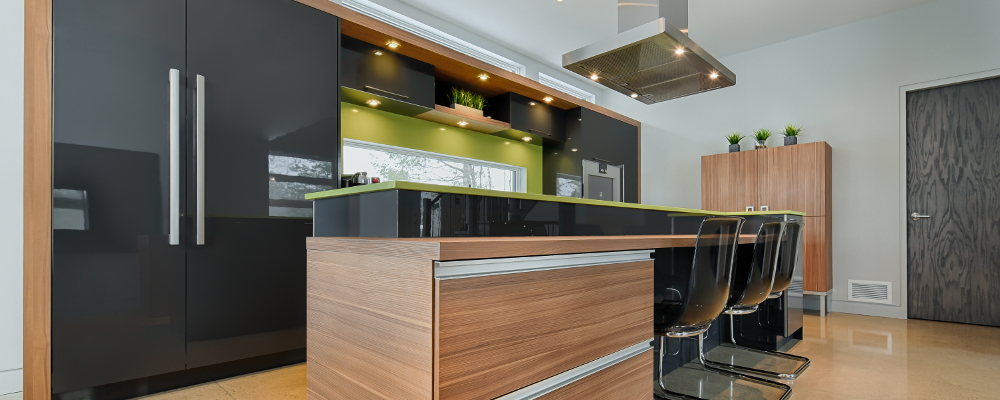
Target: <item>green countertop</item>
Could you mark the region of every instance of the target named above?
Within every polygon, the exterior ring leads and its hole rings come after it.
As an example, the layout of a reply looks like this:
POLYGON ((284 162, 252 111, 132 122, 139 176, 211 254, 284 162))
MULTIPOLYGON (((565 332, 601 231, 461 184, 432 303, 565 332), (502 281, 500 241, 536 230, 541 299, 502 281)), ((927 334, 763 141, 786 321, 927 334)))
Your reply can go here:
POLYGON ((400 181, 390 181, 381 183, 351 187, 308 194, 304 197, 308 200, 313 200, 357 194, 394 190, 407 190, 482 196, 578 204, 673 212, 700 215, 727 215, 738 216, 761 215, 795 215, 804 216, 804 212, 785 210, 749 212, 720 212, 676 207, 660 206, 587 199, 491 190, 429 184, 400 181))

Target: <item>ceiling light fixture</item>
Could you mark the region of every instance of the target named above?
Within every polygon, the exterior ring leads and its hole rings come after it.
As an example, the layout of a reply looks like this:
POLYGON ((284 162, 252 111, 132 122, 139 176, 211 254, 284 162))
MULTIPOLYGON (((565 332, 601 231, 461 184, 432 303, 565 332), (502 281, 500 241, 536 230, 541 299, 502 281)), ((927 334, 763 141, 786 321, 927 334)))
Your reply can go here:
POLYGON ((536 103, 532 101, 533 102, 529 102, 529 105, 533 106, 537 104, 536 103))
POLYGON ((380 56, 384 53, 383 52, 379 50, 375 50, 374 53, 376 56, 380 56))
POLYGON ((543 98, 543 101, 548 102, 554 101, 552 100, 554 99, 550 96, 547 96, 543 98))
POLYGON ((395 49, 399 47, 400 45, 398 42, 394 41, 389 41, 387 44, 387 46, 391 49, 395 49))
POLYGON ((637 98, 639 95, 637 93, 633 93, 629 96, 632 98, 637 98))
POLYGON ((479 79, 484 81, 488 79, 490 77, 485 73, 483 73, 479 75, 478 76, 479 79))
POLYGON ((527 137, 527 136, 522 139, 522 140, 526 142, 530 142, 532 140, 531 137, 527 137))
POLYGON ((681 48, 678 48, 675 52, 675 54, 681 55, 685 53, 685 49, 681 48))
POLYGON ((366 101, 367 104, 373 107, 377 106, 381 104, 380 101, 379 101, 375 99, 371 99, 366 101))
POLYGON ((463 127, 467 125, 468 123, 465 121, 462 121, 458 122, 459 127, 460 126, 464 126, 463 127))

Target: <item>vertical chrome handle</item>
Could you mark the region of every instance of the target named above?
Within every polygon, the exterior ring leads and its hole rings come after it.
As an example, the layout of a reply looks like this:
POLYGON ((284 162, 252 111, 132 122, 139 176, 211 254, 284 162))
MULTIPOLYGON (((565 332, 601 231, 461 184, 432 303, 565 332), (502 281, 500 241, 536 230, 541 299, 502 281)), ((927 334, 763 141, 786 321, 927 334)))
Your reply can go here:
POLYGON ((205 79, 203 75, 196 75, 195 109, 196 173, 196 245, 205 245, 205 186, 204 184, 205 174, 205 79))
POLYGON ((179 245, 180 215, 180 126, 181 122, 180 97, 180 75, 178 69, 169 69, 169 76, 169 169, 169 227, 168 244, 173 245, 179 245))
POLYGON ((746 206, 746 210, 744 211, 749 212, 753 212, 754 210, 754 206, 746 206))
POLYGON ((760 211, 769 211, 769 206, 763 205, 761 206, 760 207, 760 211))

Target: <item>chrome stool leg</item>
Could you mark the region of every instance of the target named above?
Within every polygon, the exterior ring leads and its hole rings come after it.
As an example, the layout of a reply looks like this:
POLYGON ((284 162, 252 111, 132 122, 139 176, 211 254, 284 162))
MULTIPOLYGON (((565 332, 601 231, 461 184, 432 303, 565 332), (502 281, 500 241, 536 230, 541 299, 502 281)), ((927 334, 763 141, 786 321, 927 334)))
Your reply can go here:
POLYGON ((756 349, 737 345, 735 338, 734 316, 730 314, 730 333, 729 338, 731 343, 723 345, 724 346, 754 353, 780 358, 801 362, 803 364, 794 371, 790 373, 785 373, 735 365, 731 364, 716 362, 705 359, 708 364, 717 369, 721 369, 729 371, 744 372, 780 379, 792 380, 798 377, 809 367, 811 362, 808 358, 803 357, 780 352, 756 349))
MULTIPOLYGON (((697 335, 698 344, 699 362, 705 371, 725 376, 736 379, 744 379, 762 385, 778 389, 784 391, 779 400, 786 400, 791 396, 792 388, 787 385, 735 372, 717 368, 713 368, 705 358, 704 345, 704 331, 697 335)), ((663 362, 665 358, 666 340, 667 336, 660 336, 660 348, 657 361, 659 368, 659 375, 657 379, 657 383, 660 389, 669 399, 691 400, 707 400, 699 397, 692 396, 669 390, 666 386, 664 380, 664 374, 662 370, 663 362)))

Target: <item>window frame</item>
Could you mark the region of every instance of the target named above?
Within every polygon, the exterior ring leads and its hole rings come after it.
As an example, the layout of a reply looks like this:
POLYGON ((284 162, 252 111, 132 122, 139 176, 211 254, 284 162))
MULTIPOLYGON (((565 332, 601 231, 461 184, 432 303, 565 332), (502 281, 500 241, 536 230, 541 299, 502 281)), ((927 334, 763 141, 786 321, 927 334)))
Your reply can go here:
MULTIPOLYGON (((413 156, 433 159, 442 161, 464 163, 479 166, 507 170, 514 172, 514 182, 515 192, 523 193, 527 193, 527 168, 519 166, 488 161, 451 155, 427 151, 401 147, 353 139, 343 138, 343 148, 352 147, 369 150, 401 154, 402 155, 413 156)), ((342 154, 341 165, 343 168, 343 156, 342 154)))

